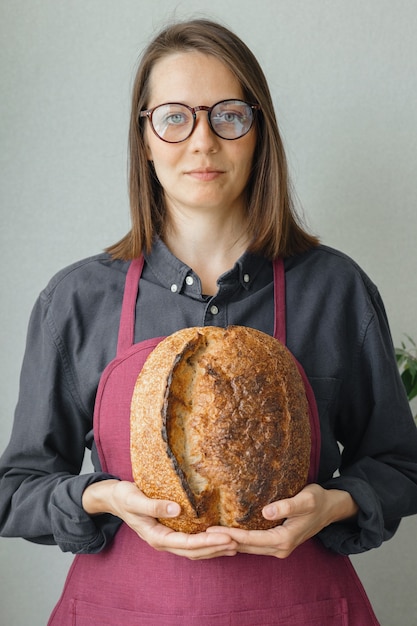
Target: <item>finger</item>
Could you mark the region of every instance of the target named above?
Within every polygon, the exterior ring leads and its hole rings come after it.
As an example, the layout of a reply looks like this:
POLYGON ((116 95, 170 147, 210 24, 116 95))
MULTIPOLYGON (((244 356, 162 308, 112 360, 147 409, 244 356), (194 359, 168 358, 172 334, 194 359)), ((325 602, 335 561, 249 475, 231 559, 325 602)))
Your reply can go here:
POLYGON ((238 545, 238 553, 250 554, 254 555, 263 556, 270 556, 281 559, 285 559, 294 551, 297 546, 293 545, 286 546, 280 547, 274 546, 262 547, 243 545, 238 545))
POLYGON ((234 556, 238 553, 237 547, 233 547, 235 548, 219 549, 221 548, 211 549, 208 548, 190 551, 188 550, 172 550, 171 553, 193 560, 205 560, 227 556, 234 556))
MULTIPOLYGON (((238 544, 237 552, 258 555, 267 555, 279 558, 286 558, 297 547, 297 543, 292 540, 291 535, 282 525, 265 531, 247 531, 240 529, 227 529, 232 537, 238 544)), ((206 532, 216 532, 218 527, 212 527, 206 532)))
POLYGON ((155 533, 160 532, 163 543, 165 547, 180 549, 185 551, 200 550, 217 550, 232 549, 236 548, 236 541, 229 535, 223 532, 211 533, 201 532, 203 533, 190 534, 172 531, 171 529, 161 530, 155 527, 155 533))
POLYGON ((296 508, 293 503, 291 499, 287 499, 271 503, 265 506, 262 510, 262 514, 265 519, 279 522, 287 518, 295 515, 296 508))
POLYGON ((313 512, 316 505, 316 497, 317 485, 311 484, 302 489, 299 493, 292 497, 273 502, 265 506, 262 511, 263 516, 267 519, 274 520, 280 520, 307 514, 313 512))
POLYGON ((157 513, 157 517, 162 518, 173 518, 178 516, 181 512, 181 507, 177 503, 170 501, 156 501, 155 508, 157 513))
POLYGON ((130 511, 130 512, 155 518, 168 518, 177 517, 181 511, 181 507, 176 503, 172 501, 148 498, 147 496, 134 485, 130 488, 125 487, 126 505, 130 511))
MULTIPOLYGON (((235 541, 240 545, 250 546, 263 548, 268 547, 272 547, 280 541, 280 535, 282 534, 281 527, 267 530, 253 530, 249 531, 244 529, 236 528, 227 528, 223 530, 226 533, 235 541)), ((206 530, 207 534, 222 532, 222 528, 223 527, 211 527, 206 530)))
POLYGON ((192 559, 197 559, 212 558, 218 556, 233 556, 237 550, 237 544, 231 537, 224 533, 199 533, 191 535, 184 533, 173 531, 161 525, 156 525, 154 529, 153 537, 148 537, 149 543, 159 550, 168 550, 172 553, 192 559))

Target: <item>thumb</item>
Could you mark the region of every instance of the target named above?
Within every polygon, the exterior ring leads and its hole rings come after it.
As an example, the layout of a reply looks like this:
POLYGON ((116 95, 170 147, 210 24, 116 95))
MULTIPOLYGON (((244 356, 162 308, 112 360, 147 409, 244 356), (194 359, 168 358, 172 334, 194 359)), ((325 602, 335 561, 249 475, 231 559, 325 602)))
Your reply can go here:
POLYGON ((291 513, 291 503, 289 498, 284 500, 278 501, 270 503, 262 509, 262 514, 265 519, 270 520, 283 520, 288 517, 291 513))
POLYGON ((121 508, 134 514, 149 516, 155 518, 162 518, 177 517, 181 511, 180 505, 174 501, 152 498, 147 497, 134 483, 130 483, 126 481, 120 481, 115 488, 120 495, 118 499, 121 504, 121 508))
POLYGON ((176 517, 181 513, 181 506, 177 503, 173 502, 159 501, 159 508, 163 511, 157 516, 163 518, 168 517, 166 518, 176 517))
POLYGON ((171 501, 149 498, 148 499, 145 495, 145 499, 143 508, 142 513, 146 515, 156 518, 173 518, 178 516, 181 512, 181 508, 179 504, 175 502, 171 501))

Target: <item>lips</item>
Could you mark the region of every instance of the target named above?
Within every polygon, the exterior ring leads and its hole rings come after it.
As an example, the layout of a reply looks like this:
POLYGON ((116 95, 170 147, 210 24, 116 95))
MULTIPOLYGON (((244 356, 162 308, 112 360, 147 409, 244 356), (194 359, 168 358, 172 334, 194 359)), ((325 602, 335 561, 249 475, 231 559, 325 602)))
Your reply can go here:
POLYGON ((223 170, 212 168, 198 168, 186 172, 187 175, 195 179, 203 181, 211 181, 215 179, 224 174, 223 170))

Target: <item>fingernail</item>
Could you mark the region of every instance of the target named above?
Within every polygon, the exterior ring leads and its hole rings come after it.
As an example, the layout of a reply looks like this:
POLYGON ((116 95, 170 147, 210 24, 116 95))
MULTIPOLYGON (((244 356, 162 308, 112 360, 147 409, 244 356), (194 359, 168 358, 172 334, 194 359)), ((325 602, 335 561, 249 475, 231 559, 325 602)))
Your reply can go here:
POLYGON ((168 516, 173 517, 177 516, 180 512, 180 508, 178 504, 174 503, 169 503, 166 508, 167 514, 168 516))
POLYGON ((268 518, 273 518, 275 515, 276 514, 276 510, 275 506, 271 505, 267 505, 269 506, 264 507, 263 511, 263 515, 268 518))

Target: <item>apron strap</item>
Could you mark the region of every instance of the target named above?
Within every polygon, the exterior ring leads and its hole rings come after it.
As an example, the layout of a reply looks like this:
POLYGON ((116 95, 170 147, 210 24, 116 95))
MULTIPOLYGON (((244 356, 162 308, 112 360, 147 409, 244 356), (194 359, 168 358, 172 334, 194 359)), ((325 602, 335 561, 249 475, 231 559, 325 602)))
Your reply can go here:
MULTIPOLYGON (((306 374, 302 366, 293 355, 295 361, 303 380, 309 408, 311 435, 311 442, 310 465, 308 478, 308 482, 316 482, 318 477, 320 457, 321 440, 320 425, 318 410, 313 390, 306 374)), ((286 346, 286 295, 284 260, 280 257, 273 262, 274 278, 274 304, 275 308, 274 337, 286 346)))
POLYGON ((285 289, 285 275, 284 262, 282 257, 276 258, 273 263, 274 281, 274 307, 275 311, 274 332, 274 338, 278 339, 283 345, 286 345, 286 312, 285 289))
POLYGON ((134 344, 135 314, 136 304, 139 288, 139 282, 144 263, 144 256, 132 260, 127 272, 121 313, 118 337, 117 352, 117 356, 119 356, 134 344))

